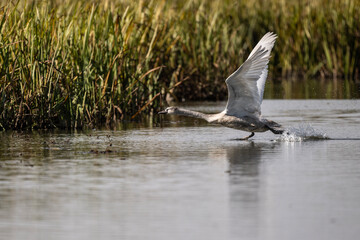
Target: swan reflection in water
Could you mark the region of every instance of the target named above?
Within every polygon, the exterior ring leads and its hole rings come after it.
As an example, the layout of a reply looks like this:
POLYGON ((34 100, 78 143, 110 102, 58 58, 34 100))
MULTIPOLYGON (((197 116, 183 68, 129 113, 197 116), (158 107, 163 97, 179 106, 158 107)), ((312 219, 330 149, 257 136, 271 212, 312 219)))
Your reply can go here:
POLYGON ((229 147, 226 148, 226 155, 228 163, 229 175, 229 212, 231 219, 233 219, 231 226, 231 234, 241 239, 257 239, 260 231, 258 230, 265 218, 264 209, 266 210, 266 179, 262 173, 264 161, 264 157, 268 157, 272 153, 271 149, 275 149, 278 143, 259 143, 249 142, 246 144, 241 144, 229 147))

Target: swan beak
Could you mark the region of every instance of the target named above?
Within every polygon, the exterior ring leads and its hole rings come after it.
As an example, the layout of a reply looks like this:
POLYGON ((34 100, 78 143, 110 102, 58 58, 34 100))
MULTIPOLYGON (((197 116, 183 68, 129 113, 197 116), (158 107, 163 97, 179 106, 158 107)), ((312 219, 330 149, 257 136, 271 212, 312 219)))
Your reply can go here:
POLYGON ((157 113, 159 114, 167 114, 167 111, 161 111, 159 112, 157 113))

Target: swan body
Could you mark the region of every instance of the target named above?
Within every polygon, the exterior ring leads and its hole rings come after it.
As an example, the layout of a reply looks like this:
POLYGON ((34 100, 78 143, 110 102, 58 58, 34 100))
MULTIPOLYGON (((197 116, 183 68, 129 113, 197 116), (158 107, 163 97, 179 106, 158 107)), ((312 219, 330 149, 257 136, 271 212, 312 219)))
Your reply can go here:
POLYGON ((278 123, 262 118, 261 113, 261 105, 263 98, 263 94, 268 71, 268 64, 270 57, 270 53, 277 37, 275 33, 267 32, 254 48, 245 62, 233 73, 225 80, 228 90, 228 101, 225 110, 217 114, 207 114, 174 107, 169 107, 158 113, 160 114, 179 115, 204 119, 210 123, 215 123, 223 125, 230 128, 251 132, 251 135, 243 139, 253 137, 255 132, 264 132, 269 130, 276 134, 282 134, 284 130, 278 123))

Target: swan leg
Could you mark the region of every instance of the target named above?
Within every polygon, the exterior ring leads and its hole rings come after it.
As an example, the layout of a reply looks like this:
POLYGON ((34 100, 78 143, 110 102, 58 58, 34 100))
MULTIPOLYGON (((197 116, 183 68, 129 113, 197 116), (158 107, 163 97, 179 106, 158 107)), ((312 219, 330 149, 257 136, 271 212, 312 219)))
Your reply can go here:
POLYGON ((249 136, 243 138, 235 139, 238 140, 247 140, 255 135, 253 131, 249 136))

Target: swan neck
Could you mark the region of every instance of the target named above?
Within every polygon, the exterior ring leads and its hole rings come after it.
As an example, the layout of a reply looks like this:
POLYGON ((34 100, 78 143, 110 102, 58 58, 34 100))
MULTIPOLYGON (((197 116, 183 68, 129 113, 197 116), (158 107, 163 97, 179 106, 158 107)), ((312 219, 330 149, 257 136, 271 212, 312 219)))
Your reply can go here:
POLYGON ((183 109, 178 109, 177 114, 175 115, 180 115, 190 117, 198 118, 203 119, 207 121, 209 121, 209 116, 210 115, 199 112, 183 109))

